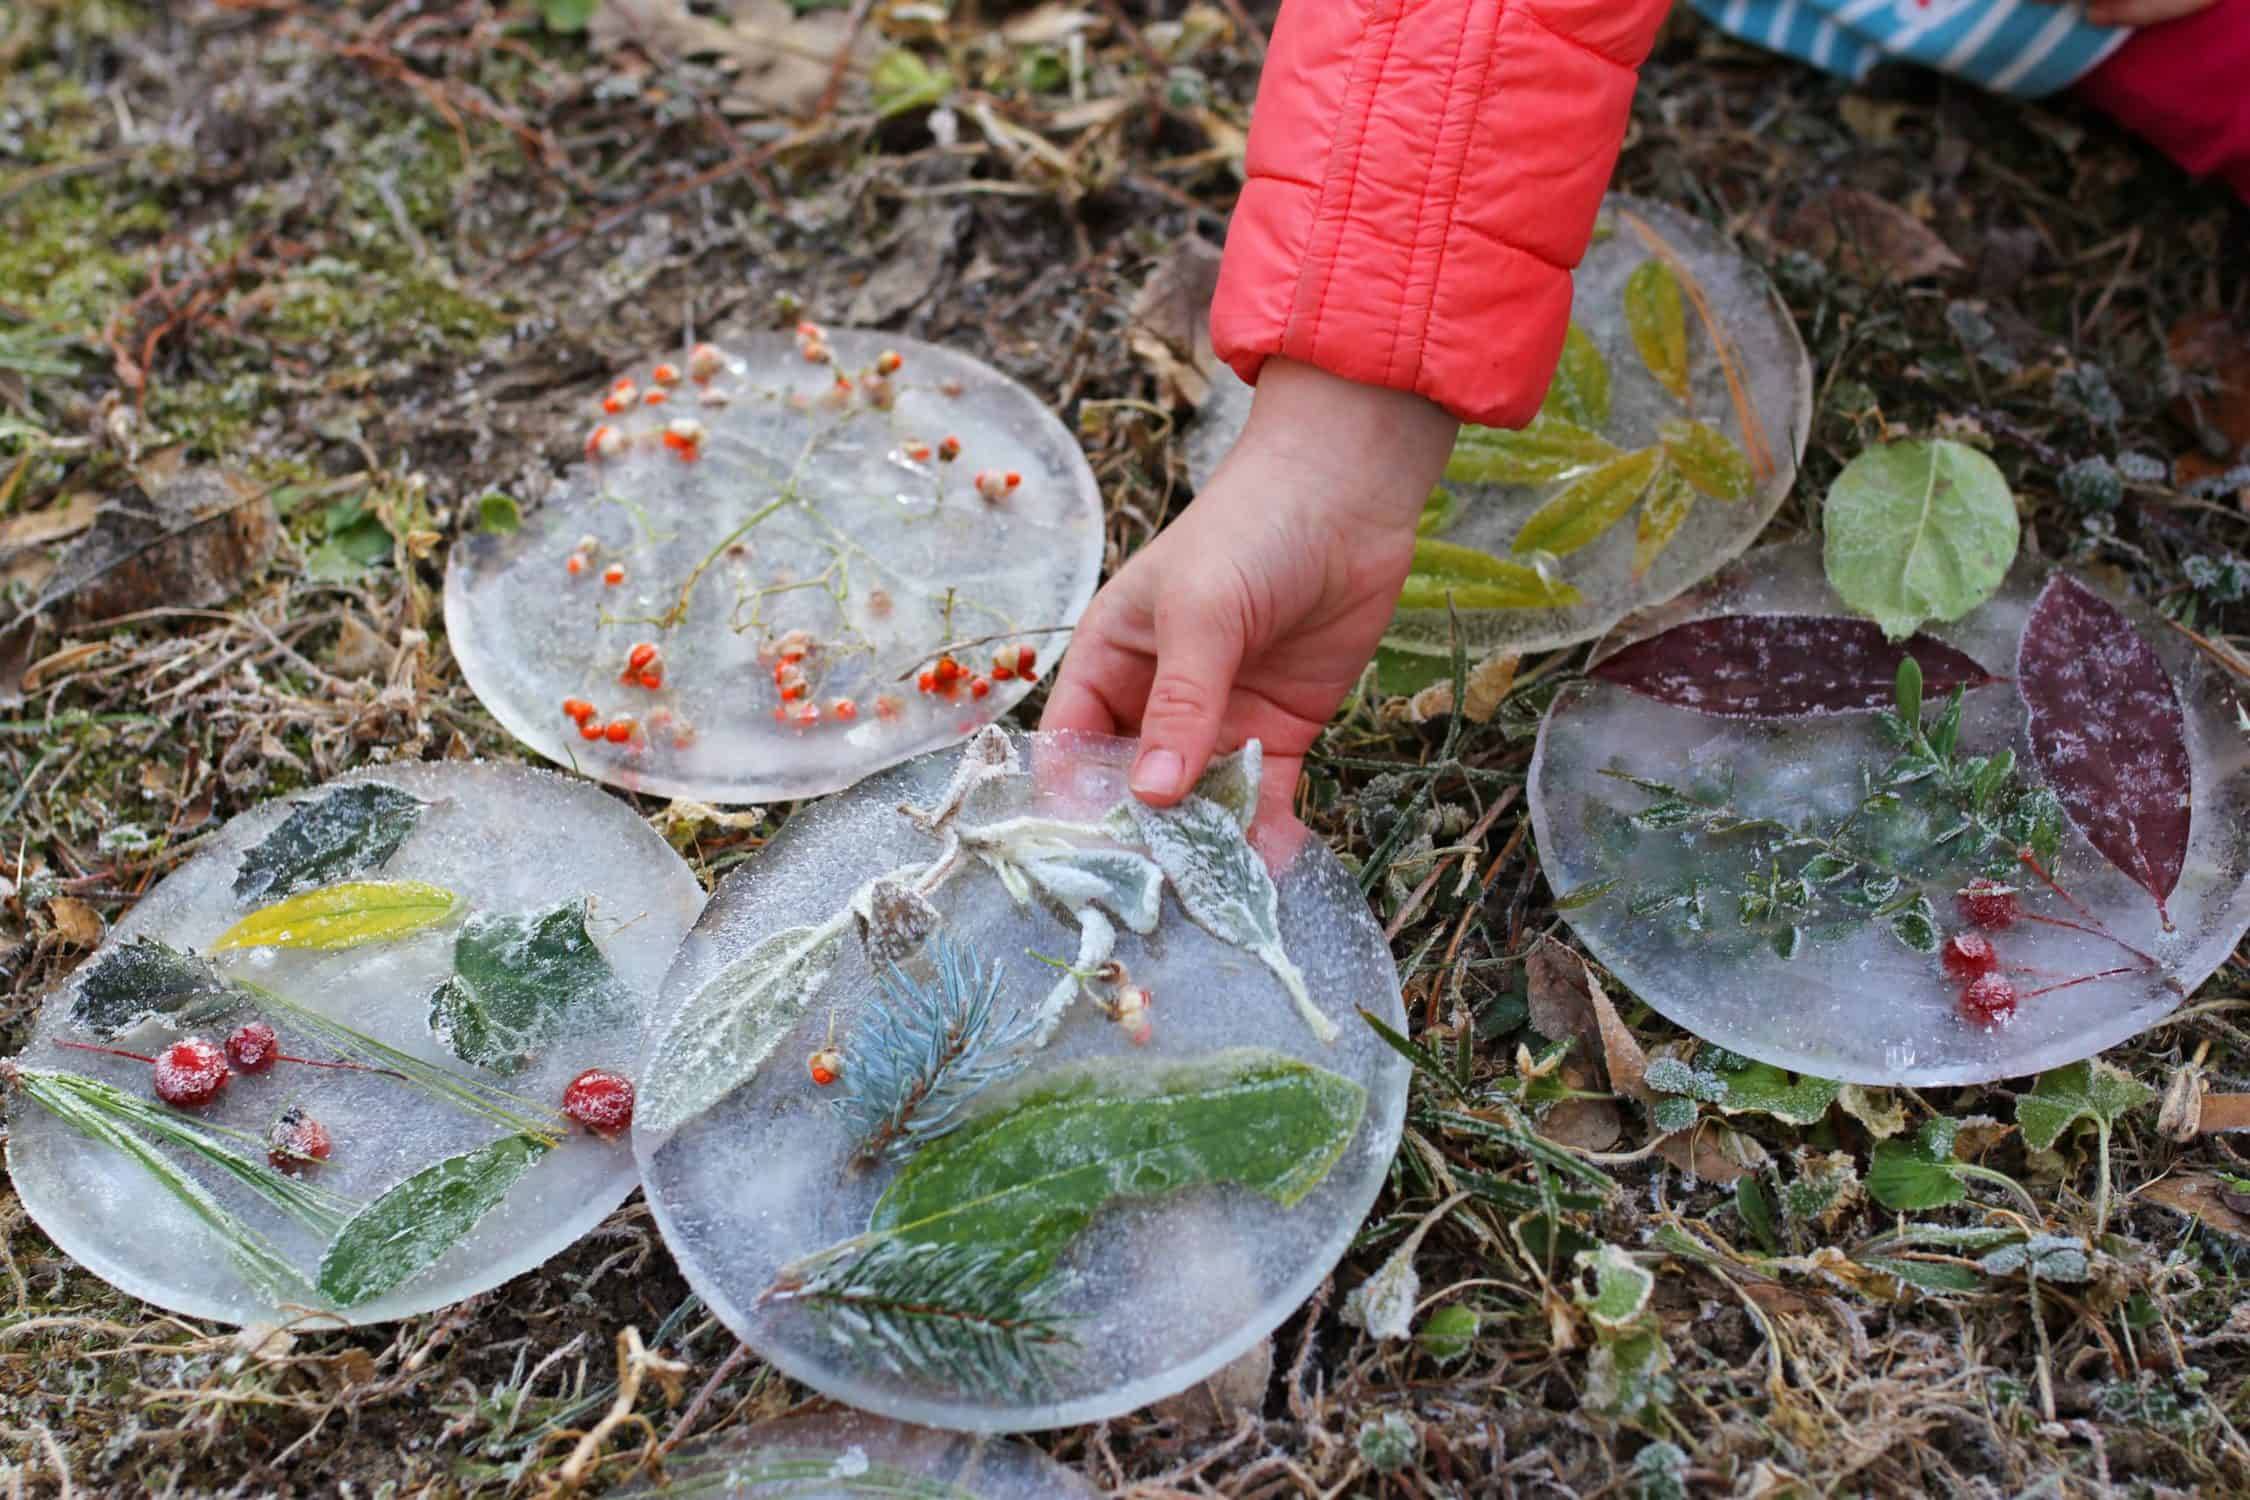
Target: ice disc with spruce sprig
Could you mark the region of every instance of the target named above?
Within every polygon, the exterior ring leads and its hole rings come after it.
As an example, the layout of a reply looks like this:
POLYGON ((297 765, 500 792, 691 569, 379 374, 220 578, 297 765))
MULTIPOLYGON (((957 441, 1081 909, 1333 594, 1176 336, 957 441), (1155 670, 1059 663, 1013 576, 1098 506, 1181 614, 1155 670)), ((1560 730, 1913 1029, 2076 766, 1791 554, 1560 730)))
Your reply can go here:
POLYGON ((1105 1419, 1190 1386, 1272 1331, 1331 1271, 1375 1198, 1401 1134, 1408 1066, 1357 1013, 1403 1028, 1398 978, 1385 941, 1350 873, 1293 818, 1246 832, 1259 781, 1255 752, 1220 763, 1179 809, 1155 814, 1128 795, 1129 742, 988 730, 807 809, 723 887, 681 951, 643 1069, 650 1086, 634 1133, 653 1212, 692 1286, 763 1358, 827 1394, 899 1419, 979 1431, 1023 1430, 1105 1419))
POLYGON ((473 690, 511 732, 549 760, 633 790, 733 803, 816 796, 966 734, 1003 713, 1049 670, 1094 590, 1102 558, 1102 502, 1077 441, 1031 392, 976 359, 897 336, 807 326, 647 358, 585 395, 579 418, 586 459, 517 529, 466 536, 453 550, 445 593, 449 639, 473 690))
POLYGON ((8 1092, 10 1176, 27 1209, 62 1251, 126 1292, 176 1312, 230 1322, 377 1322, 434 1309, 491 1288, 561 1252, 620 1203, 638 1178, 627 1142, 598 1136, 560 1111, 570 1082, 589 1068, 631 1076, 642 1039, 644 1010, 703 899, 688 867, 629 807, 585 782, 519 766, 449 763, 371 768, 241 814, 135 906, 99 950, 46 1000, 8 1092), (281 1061, 239 1050, 215 1099, 177 1109, 158 1096, 156 1068, 94 1047, 155 1057, 189 1036, 219 1046, 250 1025, 270 1027, 281 1061))

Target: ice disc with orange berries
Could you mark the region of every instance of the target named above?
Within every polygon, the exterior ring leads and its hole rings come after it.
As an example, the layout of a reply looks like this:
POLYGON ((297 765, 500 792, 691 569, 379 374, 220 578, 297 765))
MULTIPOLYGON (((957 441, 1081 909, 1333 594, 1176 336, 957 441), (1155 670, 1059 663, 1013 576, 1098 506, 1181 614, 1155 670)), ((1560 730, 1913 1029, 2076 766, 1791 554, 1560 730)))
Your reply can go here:
POLYGON ((570 473, 512 532, 470 534, 453 548, 445 596, 450 643, 473 690, 512 734, 550 760, 628 789, 725 804, 822 795, 928 749, 957 741, 1006 712, 1046 674, 1092 594, 1103 557, 1102 501, 1078 443, 1033 391, 971 357, 908 339, 801 324, 644 361, 586 394, 570 473))

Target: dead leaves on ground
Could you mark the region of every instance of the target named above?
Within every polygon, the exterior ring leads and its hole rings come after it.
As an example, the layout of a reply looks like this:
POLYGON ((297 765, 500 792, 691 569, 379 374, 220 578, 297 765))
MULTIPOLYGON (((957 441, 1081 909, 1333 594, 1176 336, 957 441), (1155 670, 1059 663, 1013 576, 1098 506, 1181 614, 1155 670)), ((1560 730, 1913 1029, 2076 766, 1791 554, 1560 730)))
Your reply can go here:
POLYGON ((1776 238, 1821 260, 1834 260, 1847 275, 1867 285, 1909 281, 1962 271, 1966 264, 1933 230, 1904 209, 1865 191, 1837 186, 1809 199, 1780 227, 1776 238))
POLYGON ((684 0, 604 0, 591 17, 588 34, 595 49, 606 53, 630 46, 659 62, 713 58, 732 78, 724 103, 730 111, 803 117, 813 113, 827 93, 839 56, 851 46, 847 67, 864 69, 872 62, 878 42, 871 28, 861 28, 855 39, 851 19, 844 10, 824 9, 797 15, 786 0, 734 0, 727 21, 714 20, 690 11, 684 0))
MULTIPOLYGON (((1610 1089, 1652 1111, 1656 1095, 1645 1083, 1648 1057, 1582 959, 1558 941, 1542 937, 1525 959, 1531 1022, 1539 1034, 1558 1040, 1572 1037, 1584 1047, 1590 1061, 1599 1059, 1610 1089)), ((1714 1119, 1701 1119, 1688 1130, 1661 1138, 1655 1149, 1670 1164, 1699 1178, 1724 1185, 1765 1164, 1767 1153, 1751 1138, 1714 1119)))

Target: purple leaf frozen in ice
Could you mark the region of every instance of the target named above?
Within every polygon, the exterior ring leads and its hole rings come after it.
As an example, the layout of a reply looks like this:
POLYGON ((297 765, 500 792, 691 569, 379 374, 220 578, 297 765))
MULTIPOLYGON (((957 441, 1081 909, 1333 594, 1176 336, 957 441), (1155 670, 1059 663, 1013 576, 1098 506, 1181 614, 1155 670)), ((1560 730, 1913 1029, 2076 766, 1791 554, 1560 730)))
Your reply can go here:
POLYGON ((2111 863, 2150 892, 2167 927, 2171 924, 2164 905, 2182 874, 2190 830, 2192 777, 2182 709, 2176 689, 2155 651, 2116 607, 2067 575, 2057 574, 2041 592, 2022 634, 2017 665, 2018 689, 2029 712, 2029 738, 2036 765, 2078 830, 2111 863))
POLYGON ((1879 711, 1892 706, 1899 665, 1908 655, 1917 660, 1927 691, 1935 698, 1959 687, 1980 687, 1999 679, 1963 652, 1923 633, 1893 643, 1871 619, 1836 616, 1741 614, 1695 619, 1632 644, 1593 665, 1589 675, 1663 702, 1716 716, 1761 719, 1879 711))

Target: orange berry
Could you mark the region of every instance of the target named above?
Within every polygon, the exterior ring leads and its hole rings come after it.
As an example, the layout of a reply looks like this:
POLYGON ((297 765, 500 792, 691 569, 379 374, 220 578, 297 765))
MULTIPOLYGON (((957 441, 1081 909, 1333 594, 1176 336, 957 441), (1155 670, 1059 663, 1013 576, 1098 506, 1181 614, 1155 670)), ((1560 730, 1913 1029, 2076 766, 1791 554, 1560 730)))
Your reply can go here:
POLYGON ((990 683, 984 676, 975 676, 970 679, 970 692, 974 698, 982 699, 990 693, 990 683))
POLYGON ((839 720, 849 722, 857 717, 857 709, 853 700, 846 698, 839 698, 832 701, 829 710, 830 715, 839 720))
POLYGON ((641 642, 633 645, 628 652, 627 667, 629 671, 638 672, 658 656, 658 649, 652 642, 641 642))
POLYGON ((1038 654, 1034 647, 1027 644, 1017 647, 1016 671, 1027 679, 1031 678, 1036 668, 1038 654))
POLYGON ((577 722, 582 722, 592 716, 596 710, 593 704, 581 699, 567 698, 562 701, 562 711, 567 718, 577 722))
POLYGON ((653 407, 664 404, 668 400, 666 393, 659 389, 651 389, 642 398, 645 405, 653 407))
POLYGON ((606 725, 605 736, 610 743, 623 744, 628 742, 635 736, 636 724, 631 716, 620 716, 606 725))
POLYGON ((580 732, 583 739, 593 741, 602 739, 607 728, 599 721, 590 716, 579 724, 580 732))
POLYGON ((652 379, 659 384, 666 386, 676 385, 681 378, 679 370, 671 363, 658 363, 652 371, 652 379))
POLYGON ((875 707, 878 718, 887 721, 897 720, 902 706, 898 699, 889 695, 881 695, 875 701, 875 707))
POLYGON ((896 372, 903 365, 903 358, 898 352, 887 350, 878 356, 876 363, 877 372, 887 376, 896 372))
POLYGON ((567 574, 572 577, 578 577, 583 573, 587 565, 587 561, 584 554, 574 552, 568 558, 565 565, 567 574))
POLYGON ((924 670, 918 674, 918 688, 922 693, 927 694, 933 693, 938 685, 935 673, 930 670, 924 670))
POLYGON ((625 440, 623 435, 617 428, 604 424, 595 427, 589 435, 585 447, 588 458, 613 458, 624 452, 625 440))
POLYGON ((613 587, 623 584, 625 578, 625 570, 622 565, 612 564, 602 574, 604 584, 613 587))
POLYGON ((650 691, 660 690, 663 685, 663 678, 660 671, 650 671, 639 674, 637 679, 639 686, 650 691))
POLYGON ((958 438, 950 435, 943 438, 938 445, 938 454, 941 460, 950 462, 959 456, 962 446, 958 438))
POLYGON ((613 394, 604 398, 601 404, 605 412, 613 415, 618 414, 625 410, 628 403, 626 398, 613 394))
POLYGON ((928 463, 934 454, 930 444, 918 441, 909 441, 902 449, 905 457, 914 462, 921 463, 928 463))
POLYGON ((820 339, 824 337, 824 331, 815 323, 807 320, 798 322, 795 329, 796 336, 801 340, 811 341, 820 339))
POLYGON ((815 1085, 824 1088, 833 1084, 842 1074, 844 1063, 841 1054, 833 1047, 824 1047, 815 1051, 808 1059, 808 1070, 815 1085))

